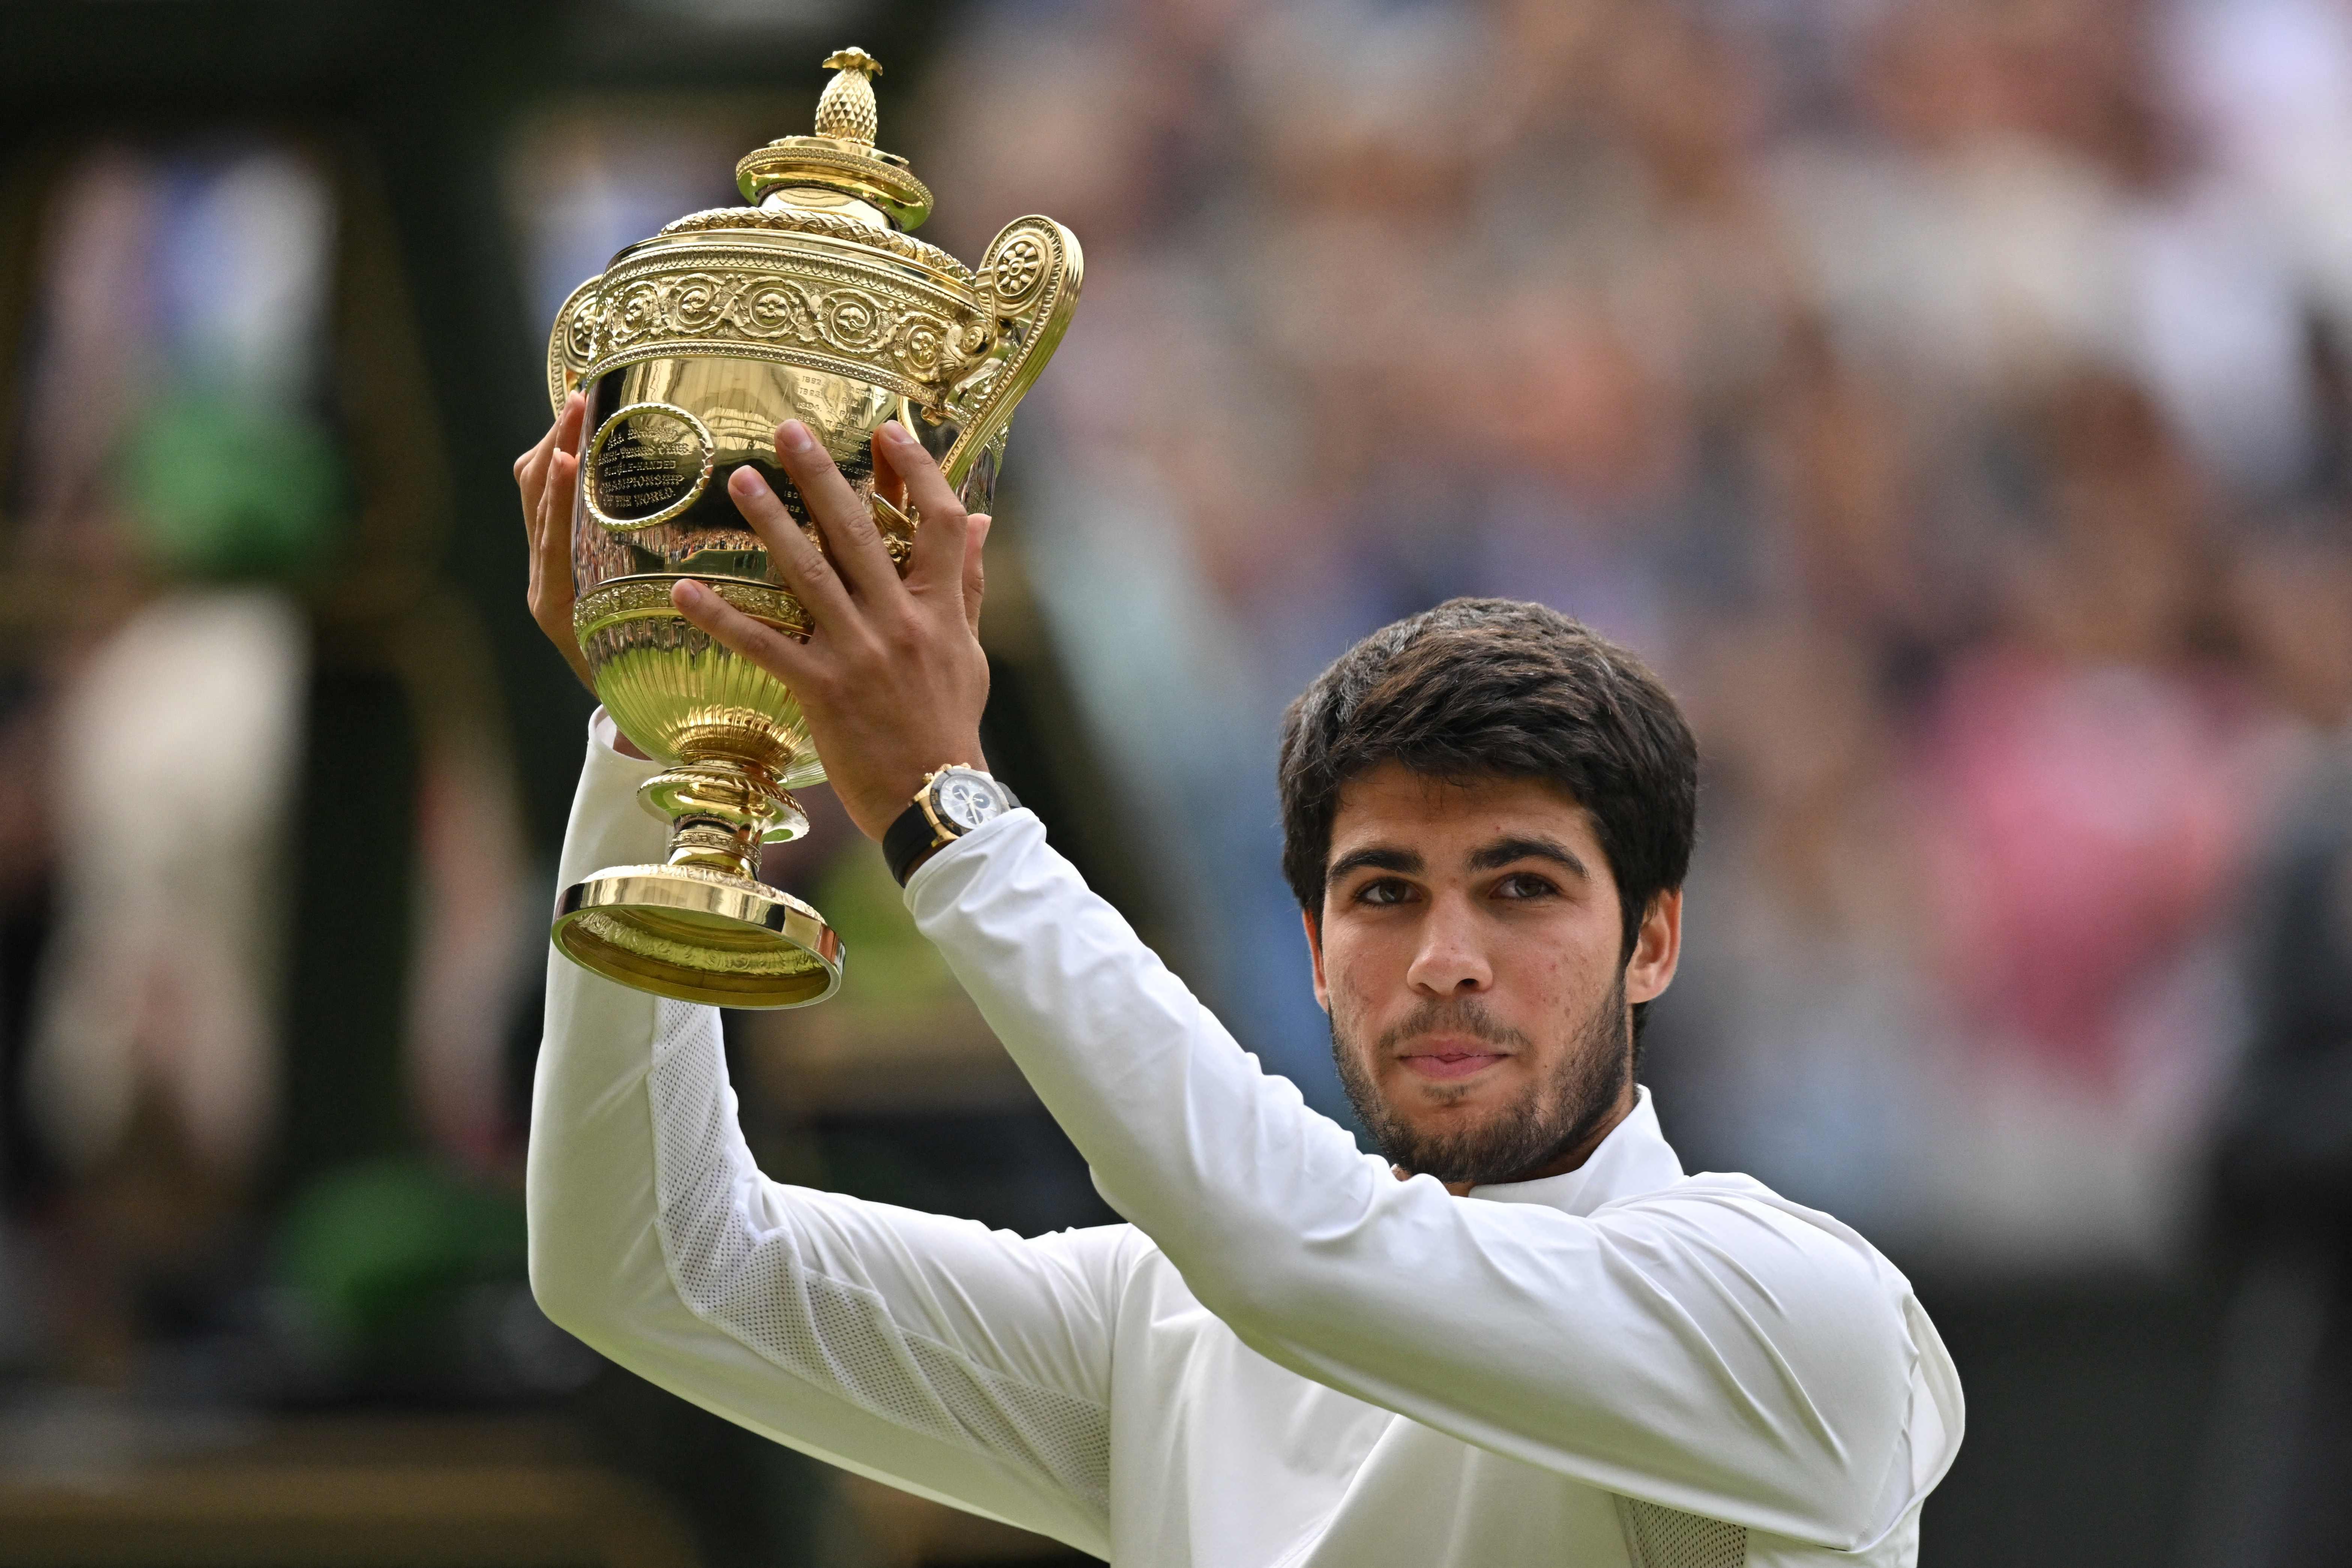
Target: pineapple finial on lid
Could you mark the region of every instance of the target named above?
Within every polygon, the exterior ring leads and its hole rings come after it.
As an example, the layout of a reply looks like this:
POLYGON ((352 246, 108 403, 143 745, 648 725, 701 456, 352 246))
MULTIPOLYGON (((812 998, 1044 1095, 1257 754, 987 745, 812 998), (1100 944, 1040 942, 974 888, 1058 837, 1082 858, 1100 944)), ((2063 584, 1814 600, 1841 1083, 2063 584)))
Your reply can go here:
POLYGON ((878 133, 878 113, 870 79, 882 73, 881 64, 861 47, 852 47, 833 54, 823 62, 824 67, 837 71, 820 97, 815 114, 815 134, 872 146, 878 133))
POLYGON ((737 165, 737 184, 747 200, 759 205, 782 191, 833 191, 870 205, 881 219, 903 232, 919 227, 931 210, 932 195, 908 169, 906 159, 876 148, 878 120, 871 78, 881 73, 881 64, 860 47, 848 47, 834 53, 822 63, 836 73, 824 89, 816 108, 814 134, 780 138, 746 155, 737 165))

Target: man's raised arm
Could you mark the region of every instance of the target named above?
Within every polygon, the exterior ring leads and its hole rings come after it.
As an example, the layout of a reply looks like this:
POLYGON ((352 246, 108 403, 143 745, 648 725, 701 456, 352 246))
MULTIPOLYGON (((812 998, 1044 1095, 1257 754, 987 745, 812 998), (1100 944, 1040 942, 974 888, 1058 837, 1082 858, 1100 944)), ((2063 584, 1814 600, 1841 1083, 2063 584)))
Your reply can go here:
MULTIPOLYGON (((532 1287, 549 1317, 604 1354, 658 1384, 772 1438, 862 1473, 1106 1554, 1110 1298, 1124 1229, 1076 1232, 1027 1240, 972 1224, 770 1183, 758 1173, 740 1133, 715 1011, 624 989, 551 954, 546 1026, 534 1089, 528 1182, 532 1287)), ((633 797, 653 765, 619 755, 599 713, 567 836, 561 876, 570 881, 603 865, 660 858, 663 831, 633 797)))

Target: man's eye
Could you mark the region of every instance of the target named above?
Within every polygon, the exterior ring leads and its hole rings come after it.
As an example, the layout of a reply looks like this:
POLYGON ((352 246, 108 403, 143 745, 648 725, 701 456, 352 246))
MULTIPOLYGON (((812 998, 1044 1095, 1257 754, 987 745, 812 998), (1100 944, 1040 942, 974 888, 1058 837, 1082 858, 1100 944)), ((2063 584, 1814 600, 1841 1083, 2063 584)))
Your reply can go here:
POLYGON ((1559 889, 1549 879, 1533 873, 1516 873, 1502 879, 1496 886, 1495 892, 1497 897, 1514 900, 1538 899, 1555 895, 1559 889))
POLYGON ((1397 879, 1378 879, 1359 888, 1354 895, 1355 902, 1372 905, 1391 905, 1405 901, 1410 896, 1410 885, 1397 879))

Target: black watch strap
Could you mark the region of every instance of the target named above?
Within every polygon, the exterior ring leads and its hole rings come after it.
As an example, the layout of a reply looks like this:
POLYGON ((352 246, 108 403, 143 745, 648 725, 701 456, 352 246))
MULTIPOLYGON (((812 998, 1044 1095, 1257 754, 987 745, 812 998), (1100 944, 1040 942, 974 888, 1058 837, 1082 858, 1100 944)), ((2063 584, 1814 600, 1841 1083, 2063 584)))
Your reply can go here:
MULTIPOLYGON (((925 790, 887 828, 880 844, 893 878, 902 888, 927 855, 960 835, 939 830, 924 804, 932 784, 927 780, 925 790)), ((1010 789, 998 783, 1006 811, 1019 808, 1019 801, 1010 789)))
POLYGON ((911 803, 888 826, 880 843, 887 863, 896 881, 903 888, 921 858, 940 842, 921 800, 911 803))

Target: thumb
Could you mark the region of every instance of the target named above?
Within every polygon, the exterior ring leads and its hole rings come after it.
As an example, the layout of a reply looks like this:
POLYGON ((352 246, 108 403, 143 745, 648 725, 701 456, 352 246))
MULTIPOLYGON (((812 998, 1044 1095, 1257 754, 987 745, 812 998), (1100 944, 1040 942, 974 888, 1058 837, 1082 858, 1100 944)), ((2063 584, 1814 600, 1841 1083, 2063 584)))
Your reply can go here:
POLYGON ((982 550, 992 522, 990 514, 973 514, 969 519, 962 574, 962 595, 968 622, 974 637, 978 637, 985 581, 982 550))

